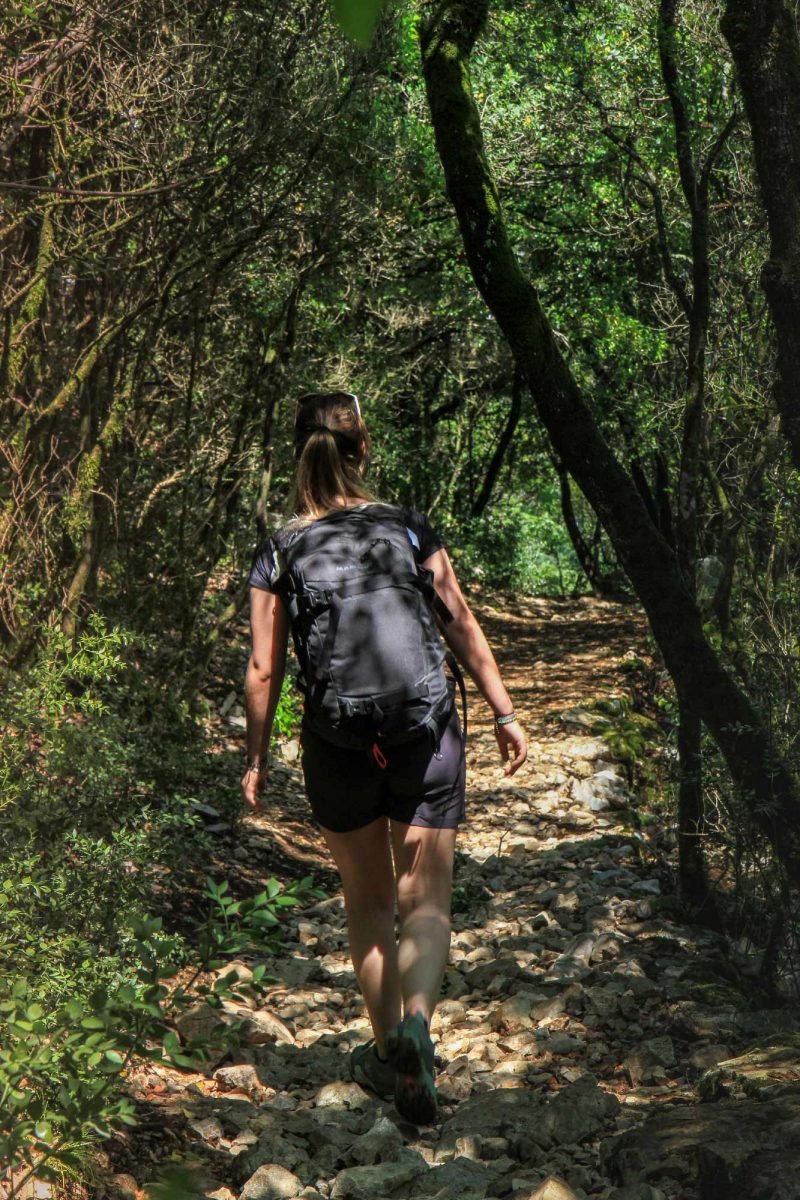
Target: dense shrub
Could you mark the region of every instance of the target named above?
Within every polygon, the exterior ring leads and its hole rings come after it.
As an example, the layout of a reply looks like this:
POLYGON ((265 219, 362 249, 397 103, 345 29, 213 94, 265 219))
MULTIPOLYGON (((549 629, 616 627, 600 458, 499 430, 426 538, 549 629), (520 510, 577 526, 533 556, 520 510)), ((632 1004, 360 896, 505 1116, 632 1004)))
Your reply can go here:
MULTIPOLYGON (((109 627, 95 614, 75 643, 51 629, 27 669, 6 676, 0 698, 0 829, 4 852, 0 866, 0 1167, 8 1175, 34 1165, 40 1179, 80 1165, 80 1147, 87 1137, 103 1136, 134 1117, 119 1085, 132 1059, 144 1055, 184 1065, 207 1048, 181 1045, 172 1026, 178 1013, 201 995, 218 1006, 235 985, 219 974, 228 958, 247 950, 274 951, 280 942, 280 910, 318 893, 307 879, 283 888, 271 879, 262 894, 238 901, 225 882, 206 881, 202 920, 192 928, 166 931, 160 917, 149 916, 168 878, 173 885, 204 869, 207 844, 193 794, 218 757, 204 754, 203 728, 148 672, 150 647, 126 631, 109 627)), ((281 727, 288 731, 296 711, 292 699, 282 705, 281 727)), ((258 988, 265 972, 257 967, 251 986, 258 988)), ((234 805, 238 779, 226 789, 234 805)))

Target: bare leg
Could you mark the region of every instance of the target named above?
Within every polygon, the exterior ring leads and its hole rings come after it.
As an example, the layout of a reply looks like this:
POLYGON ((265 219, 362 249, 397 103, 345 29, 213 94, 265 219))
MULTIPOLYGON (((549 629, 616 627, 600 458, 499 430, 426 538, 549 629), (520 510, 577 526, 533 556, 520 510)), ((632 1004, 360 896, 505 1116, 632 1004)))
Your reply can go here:
POLYGON ((381 818, 362 828, 344 834, 322 830, 340 873, 348 919, 350 951, 355 972, 367 1007, 379 1053, 385 1054, 385 1034, 400 1021, 400 990, 395 933, 395 889, 387 819, 381 818))
POLYGON ((436 829, 407 825, 392 821, 392 833, 400 924, 398 961, 404 1010, 408 1012, 419 1011, 429 1024, 439 996, 450 947, 450 916, 453 864, 456 829, 436 829))

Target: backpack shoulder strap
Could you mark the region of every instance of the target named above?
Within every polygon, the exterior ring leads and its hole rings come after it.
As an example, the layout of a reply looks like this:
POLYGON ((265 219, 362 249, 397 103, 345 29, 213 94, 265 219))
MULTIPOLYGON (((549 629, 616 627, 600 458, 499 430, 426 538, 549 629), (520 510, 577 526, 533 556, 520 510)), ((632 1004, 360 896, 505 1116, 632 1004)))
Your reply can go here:
MULTIPOLYGON (((414 556, 417 563, 417 577, 415 582, 422 592, 434 613, 446 627, 454 620, 453 614, 435 588, 433 571, 419 563, 420 544, 417 534, 406 524, 405 529, 414 551, 414 556)), ((466 740, 468 721, 468 711, 465 679, 457 660, 452 651, 448 650, 444 659, 455 680, 460 694, 462 713, 462 736, 466 740)))
POLYGON ((425 597, 433 611, 441 620, 444 625, 450 624, 454 618, 452 613, 437 591, 434 585, 434 575, 430 569, 418 564, 415 582, 425 597))

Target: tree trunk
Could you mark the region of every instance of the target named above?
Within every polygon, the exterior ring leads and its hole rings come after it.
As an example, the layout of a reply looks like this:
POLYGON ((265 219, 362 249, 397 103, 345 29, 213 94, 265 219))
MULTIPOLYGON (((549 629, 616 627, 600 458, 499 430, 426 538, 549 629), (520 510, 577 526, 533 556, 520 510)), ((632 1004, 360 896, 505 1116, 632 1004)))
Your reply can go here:
POLYGON ((683 581, 675 554, 655 529, 633 483, 605 441, 560 351, 536 292, 521 270, 502 217, 497 189, 484 150, 478 112, 472 94, 468 59, 487 16, 488 0, 442 0, 421 26, 421 44, 424 75, 438 150, 474 280, 504 334, 529 385, 537 410, 555 449, 597 513, 645 609, 668 669, 678 688, 692 696, 697 713, 715 739, 757 825, 766 833, 791 877, 800 884, 800 793, 786 765, 775 756, 757 709, 729 676, 704 634, 699 613, 683 581))
POLYGON ((771 244, 770 257, 762 269, 762 283, 775 325, 778 347, 778 377, 776 387, 776 404, 794 467, 800 469, 800 41, 797 7, 788 0, 728 0, 721 26, 734 58, 753 139, 756 166, 768 219, 771 244))
POLYGON ((629 463, 632 480, 653 523, 671 547, 675 548, 675 537, 673 529, 670 490, 669 473, 663 450, 657 449, 652 452, 653 476, 654 482, 651 486, 640 455, 637 448, 638 434, 627 417, 622 414, 618 414, 619 423, 629 458, 629 463))
POLYGON ((259 540, 263 543, 269 532, 268 504, 272 482, 273 460, 273 431, 279 408, 281 384, 286 363, 291 355, 295 342, 298 312, 303 293, 308 280, 307 276, 301 274, 287 299, 283 329, 278 346, 272 352, 267 364, 269 373, 268 379, 263 382, 263 401, 262 452, 263 458, 255 510, 255 517, 259 540))
MULTIPOLYGON (((696 567, 699 553, 700 485, 705 425, 705 370, 711 307, 711 278, 709 252, 709 181, 714 162, 732 126, 732 119, 719 134, 703 163, 697 162, 692 139, 696 132, 685 97, 676 54, 676 30, 679 0, 660 0, 658 30, 659 61, 673 117, 676 156, 684 199, 691 219, 691 293, 684 291, 684 305, 689 323, 675 542, 679 565, 692 600, 697 600, 696 567)), ((717 926, 719 922, 708 880, 702 835, 705 827, 702 746, 702 724, 690 696, 678 690, 679 718, 678 743, 680 774, 678 801, 678 841, 680 890, 683 897, 698 914, 717 926)))
POLYGON ((502 432, 497 446, 487 469, 485 477, 479 493, 472 506, 472 516, 481 516, 491 497, 493 488, 504 462, 506 453, 515 433, 522 412, 522 393, 524 385, 524 378, 518 369, 514 376, 512 388, 511 406, 506 424, 502 432))
POLYGON ((658 514, 658 529, 668 544, 674 548, 675 544, 669 488, 669 469, 663 449, 658 448, 654 454, 655 480, 655 496, 658 514))
POLYGON ((705 362, 710 314, 710 283, 708 205, 709 160, 700 172, 695 167, 690 116, 684 98, 675 55, 675 34, 678 0, 660 0, 658 30, 659 55, 662 75, 672 109, 676 154, 682 189, 691 220, 692 282, 691 295, 686 297, 689 326, 676 526, 678 559, 689 590, 693 593, 698 536, 698 499, 705 410, 705 362))
POLYGON ((78 633, 80 605, 93 573, 97 569, 99 550, 99 526, 100 516, 96 494, 92 494, 88 499, 89 516, 88 523, 82 537, 80 557, 67 589, 64 601, 61 623, 62 631, 68 640, 74 641, 78 633))
POLYGON ((593 591, 600 595, 611 596, 616 590, 612 583, 604 578, 599 569, 599 546, 596 540, 588 543, 579 526, 574 509, 568 471, 565 465, 556 457, 552 456, 553 464, 559 479, 560 503, 563 520, 581 569, 585 575, 593 591))
POLYGON ((714 928, 720 928, 720 920, 713 894, 709 887, 703 842, 706 827, 705 816, 701 744, 702 724, 689 697, 679 695, 678 749, 680 768, 678 791, 678 875, 680 897, 692 912, 693 917, 714 928))

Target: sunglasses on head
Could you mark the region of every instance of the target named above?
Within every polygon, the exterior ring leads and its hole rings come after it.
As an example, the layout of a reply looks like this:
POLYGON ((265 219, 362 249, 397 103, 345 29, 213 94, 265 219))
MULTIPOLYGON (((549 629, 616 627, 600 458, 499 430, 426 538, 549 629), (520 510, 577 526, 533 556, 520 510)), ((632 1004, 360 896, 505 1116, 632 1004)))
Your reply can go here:
POLYGON ((361 415, 359 403, 357 396, 353 393, 339 392, 334 393, 310 393, 301 397, 298 401, 298 411, 307 406, 317 405, 322 401, 329 399, 344 400, 348 400, 352 402, 355 411, 358 418, 361 419, 361 415))
POLYGON ((345 396, 352 401, 354 408, 359 419, 361 419, 361 415, 360 408, 357 396, 351 393, 341 393, 345 396))

